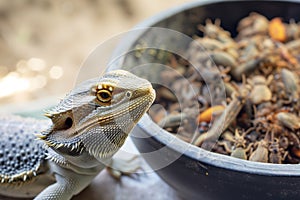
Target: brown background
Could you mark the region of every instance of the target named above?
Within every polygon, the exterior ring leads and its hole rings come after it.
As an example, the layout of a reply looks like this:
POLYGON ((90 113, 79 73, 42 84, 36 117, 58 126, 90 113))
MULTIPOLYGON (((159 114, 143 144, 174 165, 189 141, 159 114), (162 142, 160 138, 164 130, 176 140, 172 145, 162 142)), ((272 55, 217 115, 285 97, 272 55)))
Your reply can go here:
MULTIPOLYGON (((74 82, 81 65, 88 56, 91 51, 99 44, 109 40, 112 36, 129 30, 138 23, 166 9, 180 5, 191 0, 91 0, 84 1, 76 0, 26 0, 22 1, 16 0, 0 1, 0 104, 8 106, 6 103, 10 103, 11 107, 36 99, 60 96, 68 91, 74 86, 74 82), (5 90, 1 91, 1 81, 11 72, 16 72, 19 78, 24 78, 29 81, 35 78, 39 75, 47 81, 46 85, 40 88, 36 89, 30 86, 31 89, 15 91, 11 88, 10 95, 5 95, 5 90), (27 61, 32 58, 38 58, 46 63, 46 68, 39 71, 33 71, 19 64, 20 61, 27 61), (63 75, 58 79, 49 78, 49 71, 54 66, 60 66, 63 70, 63 75)), ((105 53, 109 54, 113 47, 105 53)), ((100 66, 104 69, 106 66, 100 66)))

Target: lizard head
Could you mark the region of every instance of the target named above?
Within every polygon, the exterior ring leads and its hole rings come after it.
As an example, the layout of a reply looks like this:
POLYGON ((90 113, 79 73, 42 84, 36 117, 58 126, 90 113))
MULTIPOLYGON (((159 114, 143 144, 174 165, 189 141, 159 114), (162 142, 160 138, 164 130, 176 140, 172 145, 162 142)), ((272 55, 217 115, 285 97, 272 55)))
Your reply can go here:
POLYGON ((51 127, 38 137, 46 142, 45 143, 61 155, 69 157, 78 158, 84 154, 87 154, 97 159, 100 159, 112 156, 123 144, 128 134, 145 112, 149 109, 155 98, 155 93, 150 83, 146 80, 138 77, 126 71, 121 70, 117 70, 106 73, 103 77, 87 81, 79 85, 73 90, 55 107, 46 113, 45 115, 51 119, 53 123, 51 127))

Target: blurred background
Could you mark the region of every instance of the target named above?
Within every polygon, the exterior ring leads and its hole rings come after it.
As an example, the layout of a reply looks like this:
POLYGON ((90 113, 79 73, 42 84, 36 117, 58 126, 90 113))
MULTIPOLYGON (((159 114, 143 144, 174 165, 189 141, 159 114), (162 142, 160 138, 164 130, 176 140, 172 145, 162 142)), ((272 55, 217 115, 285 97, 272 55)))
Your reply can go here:
POLYGON ((127 31, 140 22, 166 9, 191 1, 192 0, 108 0, 88 0, 84 1, 76 0, 9 0, 0 2, 0 97, 1 111, 7 111, 23 109, 32 109, 38 106, 44 107, 50 103, 57 102, 60 97, 74 87, 75 80, 81 65, 92 50, 99 44, 107 40, 114 35, 127 31), (25 102, 34 102, 34 105, 27 104, 24 108, 25 102))

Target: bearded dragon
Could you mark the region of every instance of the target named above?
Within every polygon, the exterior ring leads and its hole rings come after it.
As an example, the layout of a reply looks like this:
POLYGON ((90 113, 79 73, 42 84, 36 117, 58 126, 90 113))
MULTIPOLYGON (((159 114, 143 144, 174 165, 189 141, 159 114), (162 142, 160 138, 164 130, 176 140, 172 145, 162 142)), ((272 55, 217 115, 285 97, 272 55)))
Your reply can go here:
POLYGON ((61 100, 59 104, 44 114, 52 120, 39 120, 14 116, 0 116, 0 195, 12 197, 32 197, 36 200, 65 200, 70 199, 88 186, 96 175, 108 165, 115 162, 113 156, 122 146, 132 129, 145 112, 149 109, 155 98, 154 90, 148 81, 123 70, 117 70, 106 73, 103 77, 86 81, 79 85, 61 100))

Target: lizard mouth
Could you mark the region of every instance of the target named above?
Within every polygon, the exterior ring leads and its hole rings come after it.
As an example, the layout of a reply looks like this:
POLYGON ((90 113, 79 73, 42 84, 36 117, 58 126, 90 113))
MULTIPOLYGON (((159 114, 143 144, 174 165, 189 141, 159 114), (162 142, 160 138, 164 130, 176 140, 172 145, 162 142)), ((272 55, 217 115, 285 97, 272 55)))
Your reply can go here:
POLYGON ((58 142, 57 139, 51 137, 50 135, 46 134, 40 134, 36 136, 38 137, 36 138, 43 140, 47 146, 51 148, 55 151, 57 151, 62 154, 66 155, 75 156, 80 156, 85 149, 84 145, 83 144, 79 139, 73 138, 70 140, 61 140, 61 142, 58 142))
POLYGON ((57 146, 53 146, 53 149, 56 151, 61 152, 59 153, 71 156, 80 156, 85 149, 82 143, 80 142, 76 143, 66 144, 59 143, 61 144, 57 146))

